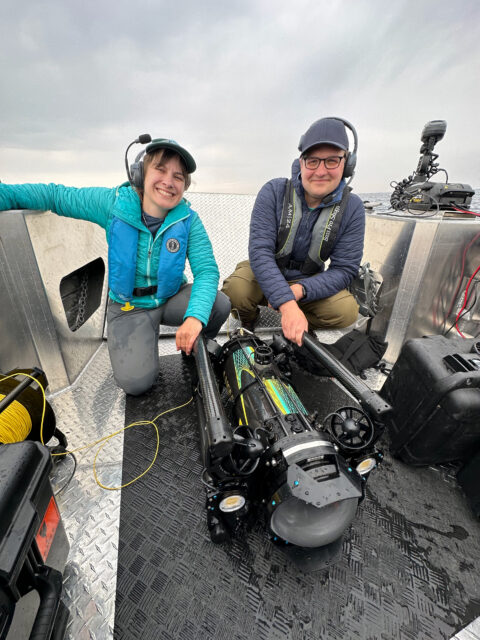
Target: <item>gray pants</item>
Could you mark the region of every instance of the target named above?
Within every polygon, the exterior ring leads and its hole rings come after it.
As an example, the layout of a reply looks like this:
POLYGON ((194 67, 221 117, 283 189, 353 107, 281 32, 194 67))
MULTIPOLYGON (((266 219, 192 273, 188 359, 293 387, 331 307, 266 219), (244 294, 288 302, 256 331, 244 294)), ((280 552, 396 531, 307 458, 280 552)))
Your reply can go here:
MULTIPOLYGON (((191 293, 192 284, 186 284, 162 306, 154 309, 135 308, 129 311, 121 311, 122 305, 109 300, 107 312, 108 348, 114 376, 116 382, 127 394, 138 395, 145 392, 153 385, 159 369, 159 355, 158 351, 159 325, 178 326, 182 324, 191 293)), ((207 338, 214 338, 227 318, 230 311, 230 301, 223 293, 218 292, 207 326, 202 331, 207 338)))

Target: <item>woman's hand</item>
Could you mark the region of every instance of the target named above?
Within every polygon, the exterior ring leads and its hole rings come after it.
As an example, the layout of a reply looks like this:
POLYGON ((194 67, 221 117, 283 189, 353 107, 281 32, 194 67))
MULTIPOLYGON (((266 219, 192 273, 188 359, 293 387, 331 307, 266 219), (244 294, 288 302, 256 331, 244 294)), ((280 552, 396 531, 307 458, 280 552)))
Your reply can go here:
POLYGON ((183 323, 178 329, 176 333, 176 348, 183 351, 188 355, 190 355, 195 341, 202 329, 202 325, 201 321, 194 317, 187 317, 183 323))

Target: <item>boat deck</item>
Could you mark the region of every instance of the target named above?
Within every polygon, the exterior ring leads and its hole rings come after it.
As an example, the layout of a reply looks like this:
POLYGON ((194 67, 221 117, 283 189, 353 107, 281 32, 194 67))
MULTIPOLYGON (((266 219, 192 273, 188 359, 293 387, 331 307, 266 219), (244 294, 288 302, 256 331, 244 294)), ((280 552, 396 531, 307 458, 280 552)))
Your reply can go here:
MULTIPOLYGON (((195 408, 191 404, 158 420, 161 449, 153 467, 143 478, 121 491, 107 491, 97 486, 92 471, 94 452, 78 453, 78 467, 69 486, 57 496, 71 547, 65 574, 65 601, 70 609, 69 638, 167 639, 244 640, 317 639, 441 639, 472 640, 480 637, 477 618, 480 614, 478 560, 480 553, 480 529, 449 468, 412 468, 389 456, 387 436, 382 443, 386 461, 369 477, 366 497, 344 539, 341 560, 326 570, 306 574, 269 540, 260 523, 230 544, 212 545, 206 526, 195 408)), ((161 368, 157 384, 147 395, 126 398, 113 383, 106 345, 101 347, 75 385, 51 399, 58 421, 73 447, 95 440, 133 422, 148 419, 190 400, 190 390, 180 356, 175 353, 172 337, 160 340, 161 368)), ((153 458, 156 440, 153 427, 133 427, 106 444, 95 466, 101 483, 116 487, 142 472, 153 458)), ((320 417, 338 406, 353 403, 347 393, 331 380, 296 371, 296 381, 309 409, 318 409, 320 417)), ((53 472, 56 491, 62 487, 71 473, 73 462, 68 458, 53 472)), ((368 383, 377 389, 384 376, 371 371, 368 383)))
MULTIPOLYGON (((341 560, 323 572, 303 574, 267 537, 260 523, 229 545, 213 545, 207 532, 195 411, 190 404, 159 419, 160 453, 149 473, 122 491, 108 491, 97 485, 93 473, 94 451, 77 452, 77 468, 70 456, 54 466, 52 480, 70 543, 70 553, 64 574, 65 602, 70 609, 69 640, 187 639, 226 640, 340 639, 345 640, 480 640, 480 527, 456 481, 454 467, 412 468, 389 456, 387 436, 381 443, 386 461, 369 478, 367 495, 344 538, 341 560)), ((159 342, 161 368, 157 386, 139 399, 128 397, 114 384, 105 341, 106 253, 104 231, 86 223, 28 211, 1 213, 0 290, 7 313, 1 314, 1 331, 10 338, 0 342, 1 369, 40 366, 49 379, 49 396, 60 429, 67 435, 71 449, 102 438, 135 421, 149 419, 190 399, 190 392, 170 329, 163 328, 159 342)), ((390 342, 385 360, 394 363, 405 339, 447 332, 462 304, 463 291, 480 258, 480 223, 476 220, 413 219, 372 214, 367 215, 365 258, 383 277, 382 306, 371 326, 390 342)), ((190 194, 211 238, 222 277, 231 273, 237 261, 246 258, 249 219, 254 196, 190 194)), ((156 438, 151 426, 134 427, 109 440, 95 464, 100 482, 111 487, 121 485, 145 469, 154 457, 156 438)), ((334 381, 297 372, 306 406, 322 415, 352 400, 334 381)), ((476 334, 480 320, 480 300, 478 296, 460 324, 467 335, 476 334)), ((371 371, 366 382, 378 390, 384 378, 371 371)), ((268 335, 274 320, 266 314, 259 336, 268 335)), ((332 342, 338 335, 318 331, 321 341, 332 342)), ((224 327, 219 340, 224 339, 234 325, 224 327)))

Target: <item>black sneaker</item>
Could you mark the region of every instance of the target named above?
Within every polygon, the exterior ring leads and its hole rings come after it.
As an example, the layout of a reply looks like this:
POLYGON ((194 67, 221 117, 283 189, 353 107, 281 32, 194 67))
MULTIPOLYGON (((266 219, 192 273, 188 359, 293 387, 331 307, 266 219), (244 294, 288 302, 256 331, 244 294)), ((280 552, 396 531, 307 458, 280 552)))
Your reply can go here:
POLYGON ((256 320, 252 320, 254 321, 243 321, 241 322, 241 326, 244 330, 245 329, 250 332, 254 333, 256 322, 256 320))
POLYGON ((241 322, 241 327, 253 333, 254 333, 256 324, 257 323, 260 312, 260 311, 257 307, 257 312, 255 318, 252 320, 246 320, 242 319, 241 322))

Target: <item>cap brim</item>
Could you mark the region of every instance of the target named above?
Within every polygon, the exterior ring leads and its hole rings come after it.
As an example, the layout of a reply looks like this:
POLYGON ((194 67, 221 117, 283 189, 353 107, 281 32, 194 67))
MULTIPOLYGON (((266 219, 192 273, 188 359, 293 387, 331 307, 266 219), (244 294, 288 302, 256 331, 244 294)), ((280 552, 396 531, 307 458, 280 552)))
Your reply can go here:
POLYGON ((164 148, 169 149, 175 152, 182 157, 185 163, 188 173, 193 173, 196 169, 196 165, 195 161, 189 152, 185 149, 176 143, 168 140, 153 140, 146 148, 146 154, 150 153, 158 149, 164 148))
POLYGON ((348 151, 348 146, 346 146, 336 141, 328 140, 322 140, 315 142, 303 150, 302 149, 302 153, 304 153, 310 149, 321 144, 333 146, 339 148, 343 150, 348 151))

